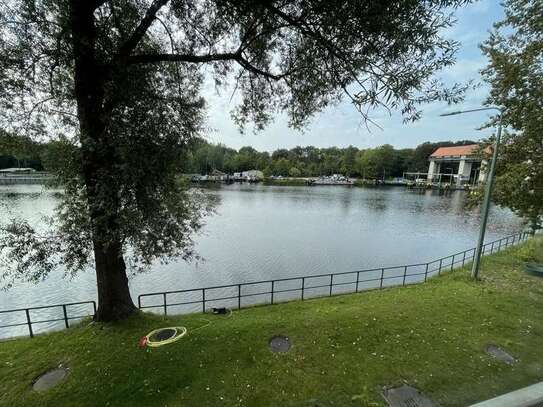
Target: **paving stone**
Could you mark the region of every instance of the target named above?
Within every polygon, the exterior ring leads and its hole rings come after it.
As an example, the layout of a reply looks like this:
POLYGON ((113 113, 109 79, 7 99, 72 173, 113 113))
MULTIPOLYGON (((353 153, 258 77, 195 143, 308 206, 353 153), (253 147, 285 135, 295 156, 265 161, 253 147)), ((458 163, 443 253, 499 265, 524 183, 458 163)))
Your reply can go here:
POLYGON ((384 389, 383 396, 388 403, 390 407, 438 407, 438 404, 434 402, 415 388, 407 385, 403 385, 395 388, 384 389))
POLYGON ((46 372, 37 378, 33 384, 32 388, 36 391, 44 391, 49 389, 57 385, 67 376, 68 372, 67 368, 56 368, 46 372))
POLYGON ((496 345, 492 344, 489 344, 485 346, 485 352, 491 356, 507 364, 513 364, 517 362, 517 360, 511 355, 501 348, 496 345))

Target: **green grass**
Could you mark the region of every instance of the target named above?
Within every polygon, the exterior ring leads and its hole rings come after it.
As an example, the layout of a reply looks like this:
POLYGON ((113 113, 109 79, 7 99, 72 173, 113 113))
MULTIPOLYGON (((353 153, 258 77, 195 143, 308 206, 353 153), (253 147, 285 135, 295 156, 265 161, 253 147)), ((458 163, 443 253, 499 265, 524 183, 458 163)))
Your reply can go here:
POLYGON ((543 241, 539 239, 484 259, 482 271, 483 282, 472 282, 460 271, 430 280, 427 284, 247 309, 234 313, 230 318, 206 316, 213 323, 194 332, 205 323, 202 315, 163 317, 143 314, 117 325, 93 324, 34 338, 0 343, 0 406, 290 406, 363 406, 384 405, 380 392, 382 387, 407 382, 417 387, 444 406, 464 405, 537 382, 543 378, 543 280, 521 272, 522 261, 543 260, 543 241), (155 327, 184 324, 190 333, 176 343, 155 349, 138 347, 138 339, 155 327), (29 386, 36 376, 60 363, 67 364, 72 371, 61 386, 42 393, 34 393, 29 386), (486 343, 498 344, 520 359, 516 365, 506 365, 486 355, 483 350, 486 343), (276 334, 288 335, 294 345, 287 354, 273 354, 267 347, 268 338, 276 334))

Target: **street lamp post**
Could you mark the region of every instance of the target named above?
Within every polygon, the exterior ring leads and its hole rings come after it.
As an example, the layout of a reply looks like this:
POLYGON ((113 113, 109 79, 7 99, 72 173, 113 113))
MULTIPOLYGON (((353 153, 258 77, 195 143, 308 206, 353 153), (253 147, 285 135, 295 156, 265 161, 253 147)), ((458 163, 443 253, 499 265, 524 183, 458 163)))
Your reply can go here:
POLYGON ((500 142, 502 129, 502 110, 497 107, 485 107, 487 108, 482 108, 459 111, 442 114, 439 116, 449 116, 472 112, 491 110, 499 110, 499 117, 496 138, 494 146, 492 159, 486 181, 484 199, 482 209, 482 215, 478 240, 474 256, 471 274, 472 278, 478 279, 479 275, 480 261, 482 253, 487 222, 493 184, 493 181, 498 154, 498 150, 500 142))

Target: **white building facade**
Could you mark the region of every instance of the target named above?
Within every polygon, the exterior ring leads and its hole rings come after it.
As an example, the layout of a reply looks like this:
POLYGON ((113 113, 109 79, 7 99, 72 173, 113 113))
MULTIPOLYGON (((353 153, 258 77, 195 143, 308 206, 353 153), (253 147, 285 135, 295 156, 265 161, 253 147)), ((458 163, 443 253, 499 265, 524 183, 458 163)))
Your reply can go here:
MULTIPOLYGON (((479 151, 479 144, 449 147, 440 147, 431 154, 429 158, 429 168, 427 176, 427 181, 431 183, 447 183, 460 187, 466 185, 474 185, 482 183, 486 180, 486 173, 487 161, 479 151)), ((489 153, 487 148, 484 153, 489 153)))

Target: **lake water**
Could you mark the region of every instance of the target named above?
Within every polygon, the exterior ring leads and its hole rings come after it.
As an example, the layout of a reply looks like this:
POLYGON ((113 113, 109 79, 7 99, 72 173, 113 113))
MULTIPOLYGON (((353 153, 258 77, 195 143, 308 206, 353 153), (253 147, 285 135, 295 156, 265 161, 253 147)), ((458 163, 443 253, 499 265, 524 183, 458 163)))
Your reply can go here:
MULTIPOLYGON (((473 247, 477 238, 480 210, 468 210, 464 207, 465 193, 457 191, 446 197, 432 190, 421 194, 408 191, 401 187, 355 188, 336 186, 308 187, 279 187, 258 185, 234 184, 205 192, 219 196, 217 214, 210 216, 201 234, 195 238, 197 251, 206 260, 194 263, 173 260, 168 264, 156 264, 149 273, 138 275, 130 280, 130 287, 135 300, 140 293, 212 286, 298 276, 305 276, 425 262, 473 247)), ((95 277, 91 269, 70 280, 63 277, 63 270, 57 270, 39 284, 21 284, 8 291, 0 291, 0 310, 12 308, 89 300, 96 298, 95 277)), ((42 215, 50 215, 58 200, 58 191, 51 191, 35 185, 0 186, 0 220, 16 215, 37 223, 42 215)), ((495 207, 490 212, 487 241, 521 231, 522 221, 508 210, 495 207)), ((0 314, 0 326, 7 320, 0 314)), ((21 333, 27 333, 22 326, 21 333)))

